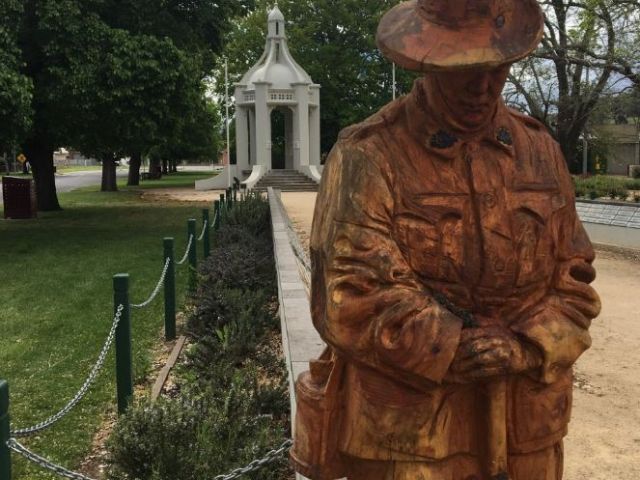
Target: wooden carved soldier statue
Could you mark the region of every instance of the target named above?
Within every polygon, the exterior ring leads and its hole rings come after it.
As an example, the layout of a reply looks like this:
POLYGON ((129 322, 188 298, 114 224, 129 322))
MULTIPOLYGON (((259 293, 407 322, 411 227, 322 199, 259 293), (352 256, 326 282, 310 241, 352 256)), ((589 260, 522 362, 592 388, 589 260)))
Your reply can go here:
POLYGON ((312 309, 314 324, 330 348, 298 381, 295 444, 291 458, 298 471, 313 480, 342 478, 353 480, 561 480, 563 469, 563 438, 567 433, 572 401, 572 364, 591 344, 588 328, 601 309, 598 296, 589 285, 595 278, 593 249, 577 216, 572 185, 561 150, 539 122, 505 107, 501 95, 511 64, 534 51, 543 33, 543 13, 535 0, 414 0, 396 6, 383 18, 376 37, 381 51, 391 60, 408 69, 425 72, 408 96, 391 103, 365 122, 345 130, 328 159, 316 207, 311 243, 313 268, 312 309))

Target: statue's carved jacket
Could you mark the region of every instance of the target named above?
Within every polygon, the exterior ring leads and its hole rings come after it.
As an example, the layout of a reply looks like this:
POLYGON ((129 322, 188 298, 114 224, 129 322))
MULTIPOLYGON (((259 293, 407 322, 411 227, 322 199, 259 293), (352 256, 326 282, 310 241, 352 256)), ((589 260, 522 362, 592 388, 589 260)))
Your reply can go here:
POLYGON ((384 460, 442 459, 459 454, 480 454, 482 447, 483 403, 479 400, 482 384, 448 384, 446 378, 460 340, 463 321, 433 299, 439 293, 459 307, 471 311, 481 325, 502 325, 538 351, 543 366, 535 371, 508 377, 508 446, 511 453, 527 453, 554 445, 566 435, 571 410, 572 364, 592 343, 587 329, 600 310, 599 297, 589 285, 595 278, 593 249, 575 211, 573 187, 560 148, 539 123, 500 104, 490 129, 471 139, 458 138, 438 125, 426 104, 423 81, 418 81, 411 94, 394 102, 363 123, 344 131, 327 161, 316 208, 311 243, 313 269, 312 310, 314 323, 321 335, 347 362, 340 402, 344 409, 340 426, 340 451, 357 457, 384 460))

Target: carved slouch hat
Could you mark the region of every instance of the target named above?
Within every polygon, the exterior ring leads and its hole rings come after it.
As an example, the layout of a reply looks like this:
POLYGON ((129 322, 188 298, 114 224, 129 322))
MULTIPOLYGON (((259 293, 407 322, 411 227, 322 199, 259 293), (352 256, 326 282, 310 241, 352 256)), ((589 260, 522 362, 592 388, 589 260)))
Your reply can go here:
POLYGON ((420 71, 459 70, 474 68, 491 68, 521 60, 537 48, 544 31, 544 16, 537 0, 411 0, 397 5, 383 17, 377 32, 377 45, 386 57, 406 69, 420 71))

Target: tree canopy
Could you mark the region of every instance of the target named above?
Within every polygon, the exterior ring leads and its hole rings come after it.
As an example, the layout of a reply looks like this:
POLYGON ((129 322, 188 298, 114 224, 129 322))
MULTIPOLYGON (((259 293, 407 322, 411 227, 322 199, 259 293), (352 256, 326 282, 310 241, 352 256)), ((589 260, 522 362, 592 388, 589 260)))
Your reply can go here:
POLYGON ((639 64, 640 0, 550 0, 541 2, 545 12, 545 34, 541 46, 535 54, 514 67, 510 79, 513 88, 506 93, 509 101, 543 122, 559 142, 570 165, 580 163, 579 159, 575 158, 580 137, 588 127, 589 119, 602 98, 621 93, 628 85, 638 81, 639 64))
MULTIPOLYGON (((100 158, 139 155, 165 143, 168 136, 179 142, 175 132, 189 132, 185 126, 195 114, 190 111, 202 111, 205 93, 203 81, 213 67, 232 16, 241 14, 254 3, 250 0, 51 0, 7 0, 1 5, 0 55, 0 120, 11 119, 0 135, 0 144, 5 144, 26 131, 24 147, 34 172, 40 208, 46 210, 59 209, 53 170, 53 151, 62 146, 72 147, 100 158)), ((201 135, 190 140, 209 141, 213 139, 201 135)), ((200 120, 214 120, 218 117, 200 115, 200 120)), ((104 185, 113 190, 115 183, 110 180, 104 185)), ((208 146, 197 146, 202 153, 208 146)))
MULTIPOLYGON (((290 49, 295 59, 321 87, 321 114, 322 152, 328 152, 336 141, 339 131, 349 125, 364 120, 392 99, 392 66, 381 54, 375 44, 375 33, 380 19, 385 12, 400 2, 396 0, 343 0, 339 2, 332 0, 282 0, 277 3, 286 18, 290 49)), ((273 5, 272 0, 257 0, 255 10, 239 19, 230 33, 224 55, 228 58, 231 79, 236 82, 259 58, 264 49, 268 11, 273 5)), ((398 85, 400 93, 408 91, 415 75, 398 68, 398 85)), ((218 69, 217 76, 218 91, 223 95, 224 81, 224 72, 218 69)))
POLYGON ((31 106, 33 85, 29 78, 22 74, 22 63, 21 53, 18 47, 18 28, 23 11, 22 2, 18 0, 4 0, 0 4, 0 126, 0 151, 10 149, 24 139, 25 135, 31 124, 32 107, 31 106))

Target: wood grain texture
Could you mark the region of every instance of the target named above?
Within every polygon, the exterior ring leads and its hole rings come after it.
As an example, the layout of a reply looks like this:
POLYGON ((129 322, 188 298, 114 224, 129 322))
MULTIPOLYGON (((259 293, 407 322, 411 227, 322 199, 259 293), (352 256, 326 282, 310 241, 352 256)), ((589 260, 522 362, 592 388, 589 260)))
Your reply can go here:
POLYGON ((444 131, 426 100, 424 79, 417 82, 411 94, 389 105, 365 122, 344 131, 328 160, 316 205, 311 241, 312 273, 312 315, 315 327, 332 350, 299 379, 298 416, 292 460, 297 469, 313 480, 338 478, 400 480, 560 480, 562 476, 562 441, 568 430, 572 399, 572 365, 591 344, 588 328, 600 310, 599 296, 589 285, 595 278, 593 249, 576 213, 572 183, 558 145, 538 122, 506 108, 500 100, 491 124, 470 136, 444 131))

